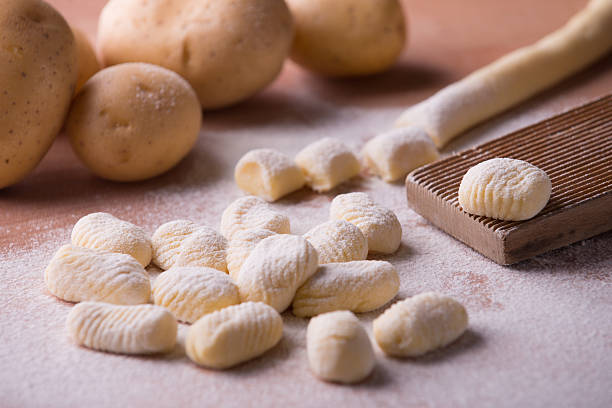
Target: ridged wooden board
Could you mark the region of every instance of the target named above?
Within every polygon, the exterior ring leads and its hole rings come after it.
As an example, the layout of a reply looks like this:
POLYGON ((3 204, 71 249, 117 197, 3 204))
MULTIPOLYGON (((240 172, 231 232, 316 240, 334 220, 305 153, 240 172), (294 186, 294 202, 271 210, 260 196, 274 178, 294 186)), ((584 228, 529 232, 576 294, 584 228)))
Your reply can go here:
POLYGON ((411 208, 438 227, 499 264, 511 264, 534 256, 590 237, 612 229, 612 93, 594 101, 492 141, 455 154, 448 158, 417 169, 407 177, 406 184, 408 203, 411 208), (458 189, 463 176, 469 168, 483 161, 498 157, 504 157, 525 160, 543 169, 550 177, 552 184, 552 192, 550 200, 544 209, 535 217, 529 220, 517 222, 504 221, 482 216, 476 216, 464 212, 458 202, 458 189))

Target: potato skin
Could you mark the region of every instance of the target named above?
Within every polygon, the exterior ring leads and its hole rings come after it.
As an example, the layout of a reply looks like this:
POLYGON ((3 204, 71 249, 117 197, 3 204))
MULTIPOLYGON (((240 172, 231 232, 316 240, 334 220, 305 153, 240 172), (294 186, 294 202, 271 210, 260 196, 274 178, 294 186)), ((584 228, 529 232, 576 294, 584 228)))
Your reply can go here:
POLYGON ((66 130, 75 153, 91 171, 103 178, 116 181, 136 181, 143 180, 162 174, 178 163, 194 146, 200 131, 202 115, 197 96, 187 81, 174 72, 158 66, 144 63, 126 63, 103 69, 88 80, 74 100, 66 124, 66 130))
POLYGON ((47 3, 39 0, 2 0, 0 13, 0 189, 17 183, 33 170, 46 153, 60 130, 69 108, 70 101, 73 94, 77 76, 77 56, 75 42, 72 31, 61 15, 47 3))
POLYGON ((101 69, 101 65, 97 57, 92 44, 86 34, 76 27, 71 27, 75 38, 78 54, 77 60, 78 62, 78 78, 75 91, 75 94, 81 89, 85 82, 101 69))
POLYGON ((293 14, 295 29, 295 37, 291 53, 291 59, 304 68, 324 76, 335 77, 344 77, 368 75, 386 70, 398 59, 406 40, 406 24, 400 0, 286 0, 293 14))

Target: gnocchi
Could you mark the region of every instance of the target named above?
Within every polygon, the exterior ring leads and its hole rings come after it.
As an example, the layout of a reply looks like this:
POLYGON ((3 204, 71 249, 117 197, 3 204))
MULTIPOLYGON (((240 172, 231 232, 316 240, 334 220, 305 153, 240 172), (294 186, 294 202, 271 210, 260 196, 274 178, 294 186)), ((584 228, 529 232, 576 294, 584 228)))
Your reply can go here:
POLYGON ((367 194, 360 192, 355 192, 336 196, 332 201, 330 209, 330 215, 331 219, 342 219, 352 223, 358 227, 367 239, 369 252, 385 253, 387 254, 394 253, 400 246, 402 232, 401 225, 396 215, 391 210, 376 204, 367 194))
POLYGON ((439 154, 433 142, 426 132, 417 127, 406 127, 392 130, 377 136, 369 141, 362 150, 362 155, 368 168, 375 174, 387 182, 392 182, 404 177, 413 170, 438 159, 439 154))
POLYGON ((276 234, 276 233, 266 229, 251 229, 249 230, 238 231, 230 242, 227 251, 227 266, 229 274, 234 280, 237 280, 239 272, 244 262, 259 242, 268 237, 276 234))
POLYGON ((228 240, 232 240, 233 236, 239 231, 253 229, 266 229, 273 232, 281 234, 290 234, 290 221, 288 217, 274 210, 269 204, 259 197, 251 196, 247 196, 238 199, 231 203, 223 212, 221 222, 220 231, 228 240))
POLYGON ((187 335, 185 347, 187 355, 194 362, 205 367, 220 369, 225 369, 254 358, 264 353, 276 345, 282 337, 283 325, 282 319, 279 313, 271 307, 263 303, 247 302, 239 305, 231 306, 206 315, 190 327, 187 335))
POLYGON ((195 231, 183 240, 178 249, 179 253, 176 259, 175 266, 185 266, 208 267, 213 268, 222 272, 227 272, 226 253, 228 243, 226 239, 214 229, 204 226, 200 226, 195 231))
POLYGON ((336 263, 321 265, 316 273, 305 282, 297 291, 292 304, 294 316, 307 317, 338 310, 348 310, 359 313, 369 312, 382 306, 394 298, 399 289, 399 277, 394 267, 389 262, 381 261, 365 261, 336 263))
POLYGON ((177 335, 177 324, 173 315, 165 309, 160 307, 151 305, 121 306, 95 302, 82 302, 72 308, 68 316, 66 325, 70 335, 77 344, 96 350, 127 354, 147 354, 171 351, 175 346, 177 335))
POLYGON ((235 168, 234 177, 239 188, 246 192, 260 197, 267 201, 272 202, 290 193, 300 189, 304 186, 305 182, 304 177, 301 171, 291 159, 285 155, 275 150, 269 149, 257 149, 248 152, 240 159, 235 168))
POLYGON ((427 292, 396 303, 389 308, 373 322, 373 329, 375 340, 383 351, 387 354, 400 357, 410 357, 422 355, 432 350, 448 345, 462 335, 468 326, 468 316, 464 307, 454 299, 432 292, 427 292))
POLYGON ((323 380, 344 383, 354 383, 365 379, 372 371, 375 365, 375 355, 367 333, 353 313, 346 311, 338 311, 320 315, 310 320, 307 330, 307 353, 310 369, 317 377, 323 380))
POLYGON ((317 252, 319 257, 319 263, 324 264, 338 262, 345 262, 362 260, 366 259, 368 252, 368 245, 367 240, 358 227, 344 220, 332 220, 317 226, 307 232, 304 236, 313 246, 317 252))
POLYGON ((330 190, 360 173, 360 164, 354 153, 341 141, 333 138, 324 138, 309 145, 299 152, 295 158, 295 162, 302 171, 307 185, 315 191, 320 192, 325 192, 330 190))
POLYGON ((490 217, 503 220, 518 221, 530 219, 539 213, 545 206, 550 198, 552 186, 548 175, 541 169, 525 161, 506 158, 495 158, 480 163, 469 169, 462 179, 459 189, 459 203, 466 212, 477 215, 490 217))
POLYGON ((261 241, 251 253, 244 263, 238 276, 237 283, 242 301, 260 301, 271 306, 279 312, 284 311, 290 304, 298 288, 311 276, 315 273, 318 265, 318 258, 316 250, 302 237, 291 235, 273 235, 261 241))
POLYGON ((151 239, 152 243, 153 255, 152 259, 154 264, 164 270, 166 270, 173 266, 177 258, 180 254, 180 247, 184 240, 198 228, 198 225, 188 220, 174 220, 166 223, 157 228, 151 239))
POLYGON ((82 217, 74 226, 71 235, 71 241, 73 245, 94 249, 127 254, 133 256, 144 268, 150 263, 152 256, 152 246, 151 241, 143 229, 131 223, 117 218, 110 214, 102 212, 97 212, 82 217))
POLYGON ((167 308, 180 320, 191 324, 204 315, 231 305, 241 303, 238 289, 230 277, 226 274, 213 268, 201 267, 181 267, 175 266, 159 275, 153 284, 153 298, 155 304, 167 308))
POLYGON ((47 288, 54 296, 70 302, 93 301, 98 301, 116 304, 140 304, 149 302, 151 291, 149 278, 146 272, 139 262, 130 255, 94 250, 68 244, 61 247, 52 258, 44 273, 44 277, 47 288))

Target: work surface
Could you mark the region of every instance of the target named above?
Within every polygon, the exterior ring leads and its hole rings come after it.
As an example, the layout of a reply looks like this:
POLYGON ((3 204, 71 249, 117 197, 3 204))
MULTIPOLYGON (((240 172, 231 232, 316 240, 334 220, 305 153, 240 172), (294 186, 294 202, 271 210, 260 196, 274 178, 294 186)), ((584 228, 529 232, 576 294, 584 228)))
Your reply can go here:
MULTIPOLYGON (((359 80, 329 81, 315 78, 288 63, 274 86, 244 104, 222 111, 205 113, 200 140, 193 152, 170 173, 145 183, 119 184, 97 180, 77 161, 62 135, 33 175, 18 185, 0 192, 0 407, 249 406, 556 407, 608 407, 612 405, 612 235, 608 233, 509 267, 498 266, 442 232, 407 208, 404 187, 363 176, 323 196, 304 189, 273 205, 291 216, 292 232, 299 234, 328 219, 329 203, 338 192, 365 191, 397 213, 404 230, 401 248, 394 256, 384 257, 396 266, 402 279, 399 300, 430 289, 454 296, 466 305, 470 318, 469 330, 452 346, 420 358, 403 360, 388 358, 377 351, 378 364, 372 376, 361 385, 341 386, 320 382, 308 371, 305 343, 306 320, 284 313, 284 336, 279 345, 261 358, 222 373, 197 367, 186 358, 180 344, 171 355, 155 357, 134 357, 99 353, 72 345, 63 326, 71 305, 57 300, 46 291, 42 272, 57 247, 69 241, 71 227, 78 218, 93 211, 106 211, 144 227, 151 232, 162 222, 184 217, 217 228, 223 208, 242 194, 232 182, 233 166, 244 152, 257 147, 274 147, 290 155, 321 136, 338 137, 357 150, 376 133, 388 129, 402 109, 514 48, 532 42, 561 25, 586 2, 579 0, 514 1, 458 0, 439 2, 412 0, 404 3, 410 16, 410 44, 401 63, 386 74, 359 80)), ((538 97, 468 132, 445 149, 446 154, 499 136, 612 91, 612 57, 608 57, 591 68, 538 97)), ((94 36, 96 20, 104 1, 52 0, 70 22, 94 36)), ((368 330, 379 311, 359 316, 368 330)), ((184 337, 186 326, 180 327, 180 338, 184 337)))

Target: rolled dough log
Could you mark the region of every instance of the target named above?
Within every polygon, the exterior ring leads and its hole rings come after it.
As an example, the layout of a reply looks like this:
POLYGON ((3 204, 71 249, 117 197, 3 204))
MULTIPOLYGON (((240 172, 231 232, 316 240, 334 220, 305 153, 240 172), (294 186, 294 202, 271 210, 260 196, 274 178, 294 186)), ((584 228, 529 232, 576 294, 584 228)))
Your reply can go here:
POLYGON ((612 48, 612 0, 591 0, 586 7, 572 18, 566 25, 532 45, 521 48, 472 73, 463 79, 446 87, 424 101, 406 110, 395 123, 397 127, 417 126, 425 130, 439 148, 445 145, 460 133, 480 122, 489 118, 548 88, 607 54, 612 48))

